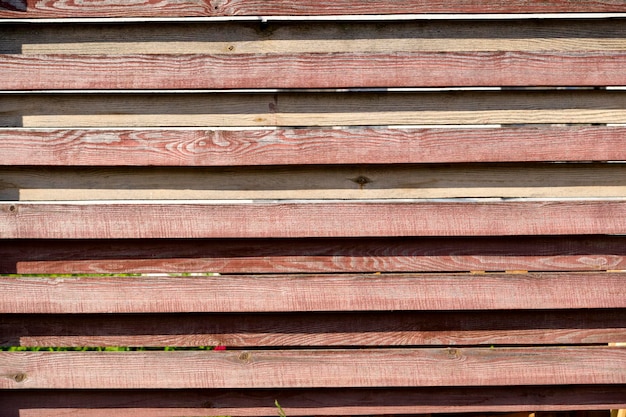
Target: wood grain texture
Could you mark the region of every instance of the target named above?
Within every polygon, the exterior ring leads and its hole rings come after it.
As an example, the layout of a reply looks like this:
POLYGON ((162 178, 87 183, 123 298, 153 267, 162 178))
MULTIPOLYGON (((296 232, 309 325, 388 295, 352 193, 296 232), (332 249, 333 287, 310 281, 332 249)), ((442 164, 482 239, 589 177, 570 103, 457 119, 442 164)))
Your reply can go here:
POLYGON ((395 129, 375 128, 333 129, 232 130, 96 130, 12 129, 0 130, 0 165, 59 165, 90 166, 98 165, 121 166, 159 165, 166 166, 205 166, 274 165, 421 163, 498 162, 589 161, 626 160, 626 127, 526 127, 466 129, 395 129))
POLYGON ((0 352, 0 388, 7 389, 95 389, 114 385, 117 389, 192 388, 311 388, 439 386, 466 386, 618 384, 626 384, 626 349, 613 347, 573 348, 534 348, 463 348, 324 350, 304 350, 200 352, 0 352))
POLYGON ((351 415, 436 413, 449 412, 495 412, 589 410, 617 408, 625 404, 626 392, 624 385, 535 386, 432 388, 356 389, 352 388, 332 389, 198 390, 21 390, 0 391, 0 399, 7 417, 59 417, 76 416, 99 417, 121 417, 131 415, 138 417, 168 417, 175 415, 202 417, 209 415, 258 416, 276 416, 274 403, 277 399, 288 415, 299 416, 319 415, 324 416, 351 415))
POLYGON ((580 308, 625 308, 626 279, 622 273, 535 273, 531 274, 463 274, 323 275, 287 275, 195 277, 86 277, 50 278, 38 277, 0 278, 0 287, 5 296, 0 302, 0 313, 62 313, 237 312, 342 311, 443 310, 563 309, 580 308))
POLYGON ((626 239, 617 236, 517 237, 508 238, 430 238, 306 239, 164 240, 0 240, 0 249, 4 256, 0 260, 0 273, 160 273, 208 272, 229 273, 370 272, 504 271, 509 270, 554 271, 626 270, 626 239))
POLYGON ((42 2, 31 0, 8 0, 0 3, 0 18, 93 17, 214 16, 299 15, 373 14, 452 13, 524 13, 557 12, 621 12, 626 11, 624 4, 618 0, 586 0, 573 3, 563 0, 535 3, 519 0, 504 3, 498 0, 494 0, 479 2, 467 0, 443 1, 413 1, 405 0, 357 2, 353 0, 296 2, 283 0, 260 1, 226 0, 168 0, 156 2, 147 0, 135 2, 131 5, 121 0, 80 3, 69 0, 53 0, 42 2))
POLYGON ((421 236, 506 236, 527 235, 626 234, 626 202, 619 200, 600 200, 564 201, 498 202, 341 202, 181 203, 139 203, 135 204, 115 203, 0 203, 0 238, 36 239, 157 238, 251 238, 421 236))
POLYGON ((613 86, 626 85, 626 76, 622 70, 626 65, 626 52, 474 52, 366 53, 250 54, 224 56, 216 55, 129 55, 107 56, 65 55, 0 55, 0 70, 4 75, 0 80, 0 90, 107 89, 239 89, 262 88, 319 88, 493 86, 613 86))
POLYGON ((27 0, 5 0, 0 3, 0 18, 50 18, 73 17, 165 17, 202 16, 211 15, 210 11, 212 7, 207 0, 167 0, 155 2, 154 0, 143 0, 129 3, 123 0, 98 0, 85 3, 72 0, 51 0, 47 1, 27 0))
POLYGON ((617 51, 626 49, 626 30, 622 19, 596 19, 583 19, 453 20, 367 21, 308 21, 287 22, 270 20, 261 26, 258 22, 195 22, 187 20, 182 23, 161 22, 113 23, 60 25, 39 23, 35 30, 27 24, 3 25, 3 36, 0 40, 0 54, 97 54, 109 55, 132 54, 282 54, 356 52, 387 53, 391 50, 396 52, 541 51, 617 51))
POLYGON ((263 1, 229 0, 223 0, 216 4, 218 13, 222 15, 301 15, 318 14, 322 15, 343 14, 360 14, 449 13, 517 13, 583 11, 592 12, 625 10, 623 4, 616 0, 592 1, 585 1, 573 3, 561 0, 538 4, 519 0, 504 3, 498 0, 483 2, 478 2, 470 0, 440 1, 424 1, 396 0, 389 2, 376 1, 365 4, 361 2, 350 0, 311 2, 295 2, 280 0, 263 1))
POLYGON ((301 166, 213 168, 115 168, 59 167, 42 169, 41 167, 0 168, 0 200, 12 201, 147 200, 208 200, 212 199, 249 200, 267 199, 306 200, 372 199, 489 198, 618 198, 626 195, 626 164, 556 164, 550 164, 421 165, 371 166, 367 165, 301 166))
POLYGON ((174 126, 206 128, 212 126, 232 127, 245 126, 341 126, 499 124, 608 123, 626 123, 626 95, 623 91, 567 90, 553 91, 536 90, 532 91, 471 91, 404 93, 376 93, 356 92, 336 94, 330 93, 307 93, 247 94, 242 93, 144 94, 0 94, 0 126, 33 128, 38 127, 66 128, 83 127, 141 127, 174 126))
POLYGON ((248 314, 179 314, 51 315, 5 315, 0 318, 0 345, 37 347, 128 346, 158 347, 163 346, 189 347, 226 345, 229 349, 261 347, 326 347, 409 346, 432 345, 439 346, 468 345, 603 344, 626 339, 626 309, 603 310, 542 310, 435 312, 320 313, 248 314))

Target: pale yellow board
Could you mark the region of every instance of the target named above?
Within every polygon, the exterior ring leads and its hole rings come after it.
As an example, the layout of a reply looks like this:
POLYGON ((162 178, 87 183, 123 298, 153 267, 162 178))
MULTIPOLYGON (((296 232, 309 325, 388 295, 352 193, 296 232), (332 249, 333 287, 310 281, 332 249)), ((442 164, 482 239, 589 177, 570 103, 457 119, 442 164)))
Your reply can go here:
POLYGON ((50 54, 218 54, 340 52, 376 52, 381 53, 393 51, 415 52, 420 51, 504 51, 508 50, 527 51, 626 50, 626 32, 619 21, 609 20, 591 21, 493 21, 489 22, 459 21, 373 23, 359 22, 326 22, 287 24, 272 24, 263 29, 259 24, 249 23, 178 24, 110 25, 40 25, 36 28, 16 26, 3 29, 3 38, 0 42, 0 53, 50 54))
POLYGON ((357 93, 335 94, 325 93, 243 94, 234 93, 196 94, 104 94, 0 95, 0 126, 21 127, 119 127, 182 126, 199 127, 222 126, 328 126, 367 125, 410 125, 511 124, 626 123, 626 91, 572 91, 545 91, 387 93, 357 93))
POLYGON ((33 168, 0 168, 0 199, 7 201, 143 199, 308 199, 465 198, 501 197, 510 198, 589 198, 626 197, 626 164, 541 164, 528 166, 516 165, 440 166, 334 167, 298 167, 246 169, 133 168, 69 168, 55 169, 33 168))

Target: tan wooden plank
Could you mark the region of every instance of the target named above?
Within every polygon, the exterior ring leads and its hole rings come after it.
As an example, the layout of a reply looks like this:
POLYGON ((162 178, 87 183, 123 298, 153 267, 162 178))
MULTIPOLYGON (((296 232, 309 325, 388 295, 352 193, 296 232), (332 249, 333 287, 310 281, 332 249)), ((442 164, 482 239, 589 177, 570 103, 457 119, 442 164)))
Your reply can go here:
POLYGON ((82 94, 0 95, 0 125, 16 127, 104 127, 195 126, 205 128, 209 126, 325 126, 348 125, 425 125, 549 123, 626 123, 626 94, 622 91, 569 91, 508 91, 504 93, 495 91, 432 93, 355 93, 333 94, 326 93, 244 94, 82 94))
MULTIPOLYGON (((626 160, 626 129, 622 127, 537 127, 429 129, 396 129, 374 128, 332 129, 231 130, 84 130, 10 129, 0 130, 0 165, 119 165, 124 166, 147 165, 203 166, 326 164, 440 163, 457 162, 600 161, 626 160)), ((369 188, 378 186, 376 180, 363 185, 369 188)), ((46 176, 54 175, 52 171, 47 171, 46 176)), ((17 183, 12 179, 4 182, 17 183)))
POLYGON ((38 24, 36 31, 27 25, 12 25, 3 27, 3 36, 0 40, 0 54, 104 54, 108 55, 135 54, 247 54, 269 53, 276 54, 363 52, 387 53, 391 50, 399 52, 528 51, 617 51, 626 49, 626 33, 622 19, 565 20, 457 20, 373 22, 352 21, 332 22, 282 22, 272 21, 262 26, 256 22, 166 23, 152 23, 132 24, 126 23, 89 25, 74 23, 67 25, 38 24))
POLYGON ((0 203, 0 238, 74 239, 121 238, 236 238, 412 236, 508 236, 525 235, 626 234, 626 203, 620 200, 597 200, 563 201, 489 202, 308 202, 214 203, 114 203, 0 203))
POLYGON ((524 86, 618 86, 626 84, 626 75, 621 71, 626 65, 626 52, 450 52, 334 53, 283 54, 189 55, 0 55, 0 70, 3 74, 0 83, 1 90, 100 89, 239 89, 262 88, 357 88, 361 87, 524 86))
POLYGON ((302 416, 319 415, 326 416, 388 414, 403 414, 457 412, 515 412, 519 410, 538 411, 557 411, 604 410, 624 404, 626 393, 624 386, 596 385, 582 386, 533 386, 436 388, 355 389, 345 388, 340 389, 240 390, 67 390, 22 390, 0 391, 0 400, 7 411, 23 417, 63 417, 74 414, 91 417, 121 417, 131 415, 139 417, 169 417, 173 415, 204 417, 208 415, 256 416, 276 416, 274 401, 278 400, 288 416, 302 416))
POLYGON ((424 238, 312 239, 164 240, 0 240, 0 273, 59 273, 205 273, 209 272, 228 273, 381 272, 494 271, 519 270, 542 271, 575 271, 626 270, 626 241, 620 236, 516 237, 508 238, 424 238))
POLYGON ((626 164, 541 164, 537 165, 445 165, 423 166, 400 165, 384 167, 376 166, 290 167, 185 169, 181 168, 142 169, 112 168, 59 168, 55 169, 27 168, 0 168, 0 199, 25 201, 130 200, 165 200, 174 199, 193 200, 216 199, 332 199, 449 198, 479 197, 581 198, 620 197, 626 195, 626 164))
POLYGON ((290 275, 194 277, 72 277, 48 278, 10 277, 0 278, 0 285, 5 296, 0 302, 0 312, 5 313, 113 313, 182 312, 267 312, 312 311, 465 310, 607 308, 626 308, 626 301, 622 295, 626 289, 626 280, 621 273, 536 273, 532 274, 457 274, 328 275, 290 275))
POLYGON ((230 1, 206 0, 165 0, 155 4, 142 2, 130 4, 122 0, 104 1, 95 1, 87 3, 78 3, 68 0, 53 0, 42 3, 29 0, 13 0, 0 6, 0 18, 89 17, 129 17, 174 16, 229 16, 286 15, 378 14, 437 13, 525 13, 548 12, 622 12, 626 10, 622 2, 615 0, 569 2, 564 0, 557 0, 535 4, 520 0, 505 2, 494 0, 480 2, 463 0, 447 1, 413 1, 405 0, 357 2, 353 0, 296 2, 281 0, 230 1))
POLYGON ((192 352, 0 352, 0 388, 5 389, 97 389, 115 385, 117 389, 190 388, 293 388, 393 387, 414 386, 537 385, 626 384, 626 349, 605 347, 587 348, 564 347, 550 348, 533 347, 529 348, 466 348, 324 350, 192 352))
POLYGON ((410 312, 319 313, 249 314, 170 314, 60 315, 5 315, 0 322, 0 345, 37 347, 130 346, 156 347, 163 346, 187 347, 208 346, 225 346, 229 349, 247 347, 276 347, 295 346, 299 347, 406 346, 432 345, 436 346, 469 345, 603 344, 617 340, 626 340, 626 309, 598 310, 582 310, 518 310, 514 311, 410 312))

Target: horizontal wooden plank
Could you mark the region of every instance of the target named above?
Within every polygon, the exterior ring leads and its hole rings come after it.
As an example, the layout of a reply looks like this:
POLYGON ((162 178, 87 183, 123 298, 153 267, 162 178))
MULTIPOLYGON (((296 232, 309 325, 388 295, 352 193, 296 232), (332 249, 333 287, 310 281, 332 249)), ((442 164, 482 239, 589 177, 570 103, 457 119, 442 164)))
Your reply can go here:
POLYGON ((223 93, 203 94, 6 94, 0 95, 0 126, 35 128, 40 127, 65 128, 82 127, 145 127, 168 126, 198 127, 217 126, 342 126, 421 125, 591 123, 626 123, 626 95, 624 91, 572 90, 548 91, 537 90, 533 91, 471 91, 404 93, 314 93, 236 94, 223 93))
MULTIPOLYGON (((0 165, 85 165, 138 166, 142 165, 203 166, 274 165, 420 163, 581 161, 609 161, 626 160, 626 127, 527 127, 464 129, 407 129, 365 128, 343 129, 221 130, 65 130, 39 129, 0 129, 0 165)), ((376 185, 375 181, 367 186, 376 185)))
POLYGON ((74 413, 89 417, 119 417, 131 415, 138 417, 169 417, 173 415, 204 417, 209 415, 256 416, 276 416, 274 401, 278 401, 289 416, 321 415, 325 416, 350 415, 437 413, 450 412, 496 412, 590 410, 617 408, 625 405, 626 389, 624 385, 578 386, 534 386, 435 388, 356 389, 344 388, 340 390, 327 389, 309 390, 304 389, 260 390, 82 390, 22 390, 0 391, 0 400, 5 407, 6 417, 59 417, 74 413))
POLYGON ((0 200, 16 201, 140 200, 279 199, 373 199, 412 198, 416 199, 439 198, 486 198, 491 197, 514 198, 588 198, 621 197, 626 195, 626 164, 584 164, 499 165, 448 165, 338 166, 291 166, 287 167, 186 169, 180 168, 43 168, 37 167, 13 168, 0 168, 0 200))
POLYGON ((172 0, 160 1, 157 5, 147 2, 138 2, 130 5, 122 0, 108 1, 95 1, 87 3, 78 3, 67 0, 54 0, 43 3, 30 0, 13 0, 0 4, 0 18, 91 17, 142 17, 165 16, 246 16, 269 15, 325 15, 348 14, 375 14, 448 13, 527 13, 550 12, 621 12, 626 11, 624 4, 620 0, 584 1, 570 2, 563 0, 554 0, 549 2, 531 3, 521 0, 505 2, 494 0, 480 2, 463 0, 447 1, 413 1, 405 0, 357 2, 353 0, 296 2, 283 0, 244 1, 240 0, 223 1, 213 0, 172 0))
POLYGON ((280 54, 355 52, 388 53, 392 50, 397 52, 538 51, 617 51, 626 49, 626 30, 622 19, 532 19, 480 20, 474 18, 466 20, 354 21, 309 21, 288 22, 271 20, 262 25, 257 22, 200 22, 186 21, 182 23, 155 22, 82 24, 74 22, 70 25, 38 24, 36 32, 27 24, 3 25, 3 36, 0 40, 0 54, 101 54, 105 55, 138 54, 255 54, 263 53, 280 54))
POLYGON ((483 202, 268 202, 246 203, 207 203, 203 202, 169 203, 0 203, 0 238, 75 239, 119 238, 253 238, 415 236, 505 236, 528 235, 620 234, 626 233, 626 202, 619 200, 549 201, 483 202))
POLYGON ((544 271, 585 271, 626 269, 626 239, 617 236, 517 237, 507 238, 412 238, 324 239, 162 240, 0 240, 0 248, 3 256, 0 260, 0 273, 58 273, 159 273, 211 272, 226 273, 351 272, 379 272, 494 271, 517 270, 544 271))
POLYGON ((208 0, 167 0, 159 2, 158 6, 147 2, 141 2, 130 4, 122 0, 106 1, 99 0, 86 3, 78 3, 66 0, 54 0, 43 3, 32 0, 11 0, 0 3, 0 18, 29 18, 82 17, 121 17, 132 16, 143 17, 166 16, 201 16, 210 15, 211 6, 208 0))
POLYGON ((577 344, 605 344, 621 340, 626 341, 626 310, 621 309, 599 310, 542 310, 435 312, 324 313, 244 314, 165 314, 52 315, 4 315, 0 320, 0 346, 56 347, 137 346, 145 347, 174 346, 178 347, 225 346, 229 349, 246 347, 315 346, 351 346, 488 345, 577 344))
POLYGON ((190 388, 312 388, 438 386, 465 386, 617 384, 626 384, 626 349, 617 347, 555 348, 463 348, 393 349, 252 351, 125 352, 0 352, 0 389, 97 389, 114 385, 117 389, 190 388))
POLYGON ((3 74, 0 83, 1 90, 108 89, 239 89, 262 88, 322 88, 488 86, 613 86, 626 85, 626 75, 621 71, 626 65, 626 52, 433 52, 355 53, 263 54, 211 55, 121 55, 117 56, 55 55, 0 55, 0 70, 3 74))
POLYGON ((29 277, 0 277, 0 286, 5 297, 0 302, 0 313, 132 313, 163 312, 250 312, 436 310, 568 309, 585 308, 626 308, 623 294, 626 290, 626 280, 622 273, 535 273, 531 274, 460 274, 324 275, 286 275, 195 277, 64 277, 57 278, 29 277))

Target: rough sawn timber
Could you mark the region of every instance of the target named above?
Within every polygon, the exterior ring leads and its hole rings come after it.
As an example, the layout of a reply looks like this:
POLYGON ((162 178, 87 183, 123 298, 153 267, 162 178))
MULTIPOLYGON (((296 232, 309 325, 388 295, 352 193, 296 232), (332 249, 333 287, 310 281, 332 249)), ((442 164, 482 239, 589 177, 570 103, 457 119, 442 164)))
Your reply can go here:
POLYGON ((110 386, 123 389, 247 388, 304 388, 469 386, 619 384, 626 384, 626 349, 611 347, 534 347, 530 348, 431 348, 335 350, 301 350, 209 352, 204 351, 172 352, 0 352, 0 389, 99 389, 110 386))
POLYGON ((481 202, 284 202, 242 203, 136 203, 0 203, 0 238, 75 239, 114 238, 256 238, 413 236, 506 236, 527 235, 626 234, 626 201, 616 200, 481 202))
POLYGON ((567 127, 524 127, 472 129, 468 128, 437 129, 433 128, 365 128, 343 129, 217 130, 203 129, 181 130, 155 129, 114 130, 100 129, 0 129, 0 165, 34 165, 51 166, 70 164, 76 166, 140 166, 151 165, 174 166, 202 166, 348 164, 366 164, 500 162, 585 161, 626 160, 626 127, 571 126, 567 127))
POLYGON ((0 90, 79 89, 249 89, 262 85, 266 88, 328 88, 421 86, 426 87, 535 86, 583 86, 596 85, 615 86, 626 85, 626 75, 622 70, 626 65, 626 51, 590 52, 425 52, 418 53, 398 52, 389 54, 355 53, 264 54, 218 55, 121 55, 117 56, 57 55, 0 55, 0 70, 4 74, 0 81, 0 90))
POLYGON ((431 274, 289 275, 182 277, 136 277, 0 278, 0 287, 5 296, 0 302, 0 313, 95 313, 274 312, 307 311, 484 310, 614 308, 626 308, 626 301, 622 295, 626 290, 626 275, 619 273, 537 273, 533 274, 431 274))
POLYGON ((103 17, 193 17, 216 16, 302 15, 384 14, 463 13, 543 13, 566 12, 626 12, 626 7, 621 0, 579 1, 554 0, 549 2, 530 2, 522 0, 507 1, 493 0, 479 2, 470 0, 429 1, 425 0, 413 1, 409 0, 375 1, 364 2, 349 0, 329 1, 255 0, 169 0, 159 1, 157 5, 150 1, 128 3, 124 0, 102 1, 92 1, 88 3, 80 3, 68 0, 51 0, 43 2, 32 0, 13 0, 0 3, 0 18, 103 17))

